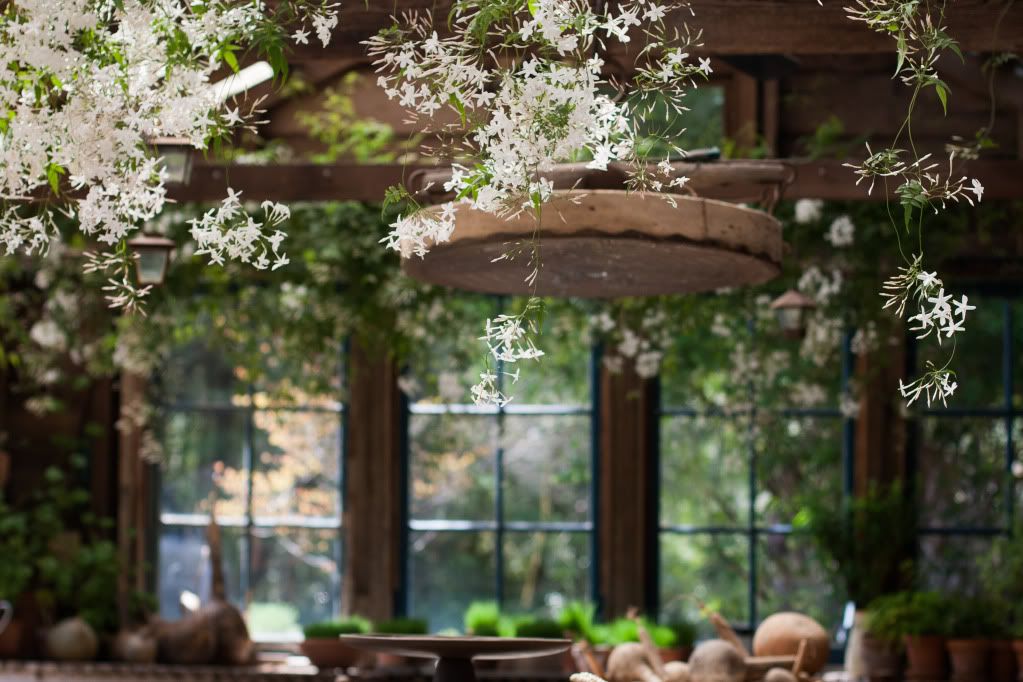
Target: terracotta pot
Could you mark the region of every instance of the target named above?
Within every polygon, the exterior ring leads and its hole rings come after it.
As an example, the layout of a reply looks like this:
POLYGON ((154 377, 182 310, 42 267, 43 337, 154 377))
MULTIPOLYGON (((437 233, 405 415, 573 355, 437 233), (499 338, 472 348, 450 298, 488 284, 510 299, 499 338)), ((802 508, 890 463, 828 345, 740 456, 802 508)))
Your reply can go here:
POLYGON ((990 682, 1014 682, 1017 678, 1017 666, 1016 657, 1011 640, 993 640, 991 644, 989 664, 990 668, 990 682))
POLYGON ((20 620, 15 619, 9 621, 4 629, 0 634, 0 660, 17 658, 21 654, 22 636, 24 628, 20 620))
POLYGON ((346 668, 358 665, 362 657, 362 652, 346 644, 336 637, 329 637, 325 638, 310 638, 303 641, 300 646, 301 653, 309 658, 311 663, 318 668, 346 668))
POLYGON ((947 641, 946 646, 948 650, 951 664, 951 681, 956 682, 987 682, 988 678, 989 664, 990 641, 981 639, 957 639, 947 641))
POLYGON ((907 635, 903 639, 906 648, 907 668, 905 674, 906 680, 915 680, 930 681, 946 679, 948 669, 946 655, 945 638, 938 636, 911 636, 907 635))
POLYGON ((865 632, 863 637, 861 652, 865 675, 871 680, 894 680, 899 678, 901 674, 901 654, 893 645, 865 632))
POLYGON ((1017 680, 1023 682, 1023 640, 1014 640, 1012 643, 1012 647, 1016 657, 1017 665, 1017 680))
POLYGON ((672 661, 682 662, 686 662, 691 654, 692 652, 692 647, 674 647, 670 648, 664 648, 658 649, 663 663, 674 662, 672 661))

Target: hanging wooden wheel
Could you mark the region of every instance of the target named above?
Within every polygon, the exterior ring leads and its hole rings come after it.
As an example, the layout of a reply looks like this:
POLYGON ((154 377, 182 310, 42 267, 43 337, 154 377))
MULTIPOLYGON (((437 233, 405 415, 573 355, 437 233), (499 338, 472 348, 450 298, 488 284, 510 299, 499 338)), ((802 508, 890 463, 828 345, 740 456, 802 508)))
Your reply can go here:
MULTIPOLYGON (((613 190, 559 190, 544 208, 540 237, 542 266, 536 288, 537 295, 592 298, 609 298, 702 292, 721 288, 761 284, 779 275, 783 244, 780 222, 766 213, 725 202, 674 194, 677 206, 672 206, 662 196, 613 190)), ((528 249, 513 259, 496 260, 521 243, 528 243, 536 228, 532 214, 525 213, 509 221, 464 206, 459 206, 451 241, 434 246, 424 258, 413 257, 403 261, 403 269, 411 276, 424 282, 484 293, 514 295, 531 293, 526 278, 530 271, 528 249)))

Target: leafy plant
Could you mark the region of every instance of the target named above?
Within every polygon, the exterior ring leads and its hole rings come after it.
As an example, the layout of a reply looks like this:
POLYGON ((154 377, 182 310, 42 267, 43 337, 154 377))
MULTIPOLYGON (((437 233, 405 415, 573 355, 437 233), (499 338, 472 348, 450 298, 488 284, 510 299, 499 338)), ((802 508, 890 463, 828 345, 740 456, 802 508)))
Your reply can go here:
POLYGON ((369 632, 371 628, 369 621, 357 616, 347 618, 310 624, 303 628, 304 635, 307 639, 326 638, 334 638, 348 634, 361 634, 369 632))
POLYGON ((564 631, 559 623, 550 619, 536 618, 525 618, 515 622, 515 637, 526 638, 561 639, 564 637, 564 631))
POLYGON ((677 620, 669 623, 665 626, 674 633, 677 647, 689 648, 694 645, 698 632, 697 625, 690 621, 677 620))
POLYGON ((0 561, 0 600, 14 601, 26 591, 32 578, 32 544, 28 529, 28 519, 26 514, 13 510, 0 498, 0 557, 4 557, 0 561))
POLYGON ((1012 535, 996 539, 980 562, 980 584, 984 595, 997 604, 1003 614, 1003 618, 1007 623, 1011 622, 1017 627, 1023 626, 1023 537, 1018 529, 1012 535))
POLYGON ((501 620, 500 606, 495 601, 478 601, 471 603, 464 615, 464 624, 466 632, 473 635, 491 637, 499 636, 501 620))
POLYGON ((903 636, 928 636, 945 635, 948 630, 948 614, 950 610, 947 598, 935 592, 902 592, 884 596, 873 601, 867 610, 866 631, 875 637, 894 646, 900 645, 903 636))
POLYGON ((415 618, 395 618, 374 623, 373 632, 380 634, 407 635, 424 635, 428 633, 428 623, 425 619, 415 618))
POLYGON ((877 598, 897 590, 909 574, 905 561, 915 541, 915 515, 911 505, 903 496, 901 484, 895 483, 885 489, 874 485, 865 495, 855 498, 847 508, 831 499, 812 494, 803 498, 793 526, 807 530, 823 555, 831 560, 827 566, 843 583, 849 598, 862 607, 867 606, 877 598))
POLYGON ((574 601, 566 604, 557 617, 557 621, 563 632, 570 633, 579 639, 583 639, 592 644, 596 644, 594 631, 596 607, 590 603, 579 601, 574 601))
MULTIPOLYGON (((632 618, 620 618, 608 624, 604 633, 607 644, 612 645, 640 641, 639 632, 639 624, 632 618)), ((656 624, 646 619, 641 619, 641 622, 656 646, 660 648, 671 648, 678 645, 679 639, 673 628, 656 624)))
POLYGON ((1001 634, 1004 630, 1006 624, 1000 617, 1002 610, 987 599, 978 598, 961 597, 950 601, 948 611, 948 628, 947 635, 952 638, 963 639, 982 639, 1001 634))

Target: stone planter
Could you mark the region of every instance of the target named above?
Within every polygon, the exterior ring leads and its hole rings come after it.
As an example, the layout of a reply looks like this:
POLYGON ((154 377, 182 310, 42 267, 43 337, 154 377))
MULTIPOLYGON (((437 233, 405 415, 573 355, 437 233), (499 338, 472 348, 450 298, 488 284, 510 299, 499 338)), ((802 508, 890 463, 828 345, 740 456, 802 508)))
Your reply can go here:
POLYGON ((907 668, 905 674, 906 680, 934 681, 946 679, 948 669, 945 642, 945 638, 938 636, 907 636, 903 638, 906 650, 907 668))
POLYGON ((951 665, 951 682, 988 682, 990 644, 989 640, 977 639, 954 639, 946 642, 951 665))
POLYGON ((18 658, 22 652, 22 634, 24 629, 22 624, 19 619, 9 620, 6 626, 0 634, 0 660, 13 659, 18 658))
POLYGON ((990 678, 991 682, 1015 682, 1017 678, 1017 663, 1012 640, 993 640, 991 643, 989 663, 990 678))

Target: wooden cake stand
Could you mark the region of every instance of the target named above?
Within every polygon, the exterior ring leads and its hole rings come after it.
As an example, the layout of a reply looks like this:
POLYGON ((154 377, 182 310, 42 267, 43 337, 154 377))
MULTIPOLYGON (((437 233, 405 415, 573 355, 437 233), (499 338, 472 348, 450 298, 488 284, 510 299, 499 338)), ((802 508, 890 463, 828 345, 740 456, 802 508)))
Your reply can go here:
POLYGON ((571 640, 550 639, 475 637, 353 635, 347 635, 340 638, 351 646, 365 650, 414 657, 438 659, 433 682, 472 682, 476 680, 473 659, 496 660, 528 658, 559 653, 568 650, 571 645, 571 640))

